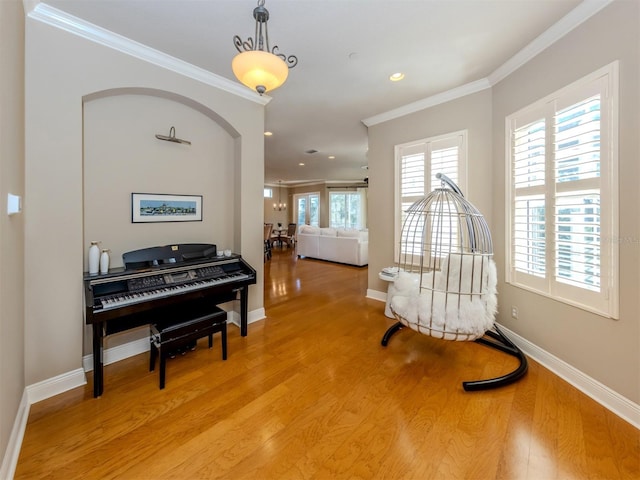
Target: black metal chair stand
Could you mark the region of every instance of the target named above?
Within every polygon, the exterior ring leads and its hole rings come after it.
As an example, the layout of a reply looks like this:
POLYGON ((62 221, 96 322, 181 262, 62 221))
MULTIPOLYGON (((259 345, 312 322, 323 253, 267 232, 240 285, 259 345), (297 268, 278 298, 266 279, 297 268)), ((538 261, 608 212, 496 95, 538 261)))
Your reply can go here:
MULTIPOLYGON (((519 359, 519 366, 513 371, 502 376, 489 379, 463 382, 462 384, 465 391, 476 391, 492 389, 502 387, 511 384, 523 377, 526 373, 528 369, 528 364, 527 359, 523 352, 512 342, 507 338, 497 325, 493 325, 495 332, 490 330, 485 333, 485 337, 477 338, 476 342, 501 351, 519 359), (493 341, 486 338, 490 337, 493 341)), ((387 329, 381 341, 381 345, 386 347, 390 339, 393 335, 405 326, 400 322, 397 322, 387 329)))

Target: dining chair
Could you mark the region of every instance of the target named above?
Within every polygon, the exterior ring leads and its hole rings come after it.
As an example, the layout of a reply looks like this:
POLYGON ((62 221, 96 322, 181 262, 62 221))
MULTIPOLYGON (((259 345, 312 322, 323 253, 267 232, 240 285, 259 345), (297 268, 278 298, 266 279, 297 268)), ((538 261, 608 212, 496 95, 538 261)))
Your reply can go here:
POLYGON ((264 255, 265 261, 271 258, 272 255, 271 234, 273 227, 273 223, 265 223, 264 226, 264 255))
POLYGON ((290 223, 288 226, 287 234, 283 237, 286 241, 288 246, 292 247, 295 245, 296 239, 297 224, 295 223, 290 223))

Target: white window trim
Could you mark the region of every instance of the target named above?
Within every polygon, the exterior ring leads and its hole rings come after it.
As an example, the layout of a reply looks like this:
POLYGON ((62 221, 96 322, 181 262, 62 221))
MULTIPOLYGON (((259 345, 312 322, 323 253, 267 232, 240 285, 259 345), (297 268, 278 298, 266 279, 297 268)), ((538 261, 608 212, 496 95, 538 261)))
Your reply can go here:
MULTIPOLYGON (((467 187, 468 140, 468 130, 465 129, 436 136, 421 139, 401 144, 395 145, 394 150, 394 227, 394 258, 399 259, 399 248, 401 240, 402 218, 400 211, 402 207, 401 188, 401 169, 402 151, 406 149, 424 144, 428 148, 425 152, 425 158, 429 158, 426 153, 431 149, 427 146, 437 142, 447 141, 459 137, 462 144, 458 164, 458 180, 457 184, 466 197, 467 187)), ((425 166, 425 181, 424 194, 426 195, 431 192, 431 165, 430 162, 425 166)))
MULTIPOLYGON (((619 83, 618 76, 619 62, 615 61, 534 103, 508 116, 505 120, 505 162, 506 166, 505 185, 506 199, 505 214, 505 275, 506 283, 608 318, 619 319, 619 227, 618 124, 619 113, 618 94, 619 83), (511 127, 513 118, 522 119, 533 111, 539 111, 547 105, 551 105, 560 97, 564 97, 604 77, 607 79, 605 87, 606 97, 601 99, 601 115, 609 118, 601 132, 601 143, 606 150, 608 160, 601 170, 600 192, 601 270, 605 273, 601 278, 601 292, 593 294, 601 296, 602 302, 587 303, 564 296, 567 290, 577 288, 558 284, 550 278, 542 280, 520 272, 515 272, 513 267, 512 236, 513 221, 512 216, 512 206, 514 199, 512 180, 511 144, 512 140, 511 127)), ((547 271, 547 277, 552 277, 552 271, 547 271)), ((547 261, 548 266, 555 263, 547 261)))

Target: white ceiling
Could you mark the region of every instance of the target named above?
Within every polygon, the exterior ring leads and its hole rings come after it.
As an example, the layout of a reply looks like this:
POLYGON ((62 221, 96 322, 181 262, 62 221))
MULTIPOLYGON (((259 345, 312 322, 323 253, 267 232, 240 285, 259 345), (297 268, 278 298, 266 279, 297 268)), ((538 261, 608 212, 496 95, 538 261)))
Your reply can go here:
MULTIPOLYGON (((277 45, 281 53, 296 55, 299 61, 284 85, 270 93, 272 99, 266 106, 266 128, 274 135, 265 139, 265 182, 290 184, 314 181, 362 180, 368 173, 361 168, 367 164, 367 128, 363 121, 416 102, 471 84, 489 85, 488 79, 572 10, 583 6, 579 0, 266 0, 265 7, 271 12, 268 24, 271 46, 277 45), (389 75, 398 71, 406 73, 404 81, 393 83, 388 80, 389 75), (310 149, 318 150, 315 154, 304 153, 310 149)), ((257 0, 41 0, 46 4, 216 74, 235 81, 231 68, 232 57, 237 53, 232 41, 234 34, 246 39, 254 33, 253 9, 257 0)))

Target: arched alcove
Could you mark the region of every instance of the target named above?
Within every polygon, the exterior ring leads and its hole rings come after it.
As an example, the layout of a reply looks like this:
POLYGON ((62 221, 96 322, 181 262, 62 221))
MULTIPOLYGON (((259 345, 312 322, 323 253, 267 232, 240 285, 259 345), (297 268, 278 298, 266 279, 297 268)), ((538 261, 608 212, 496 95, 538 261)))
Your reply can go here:
MULTIPOLYGON (((238 132, 220 115, 196 101, 171 92, 145 88, 118 88, 97 92, 83 97, 83 245, 84 271, 88 270, 86 250, 91 241, 101 241, 101 248, 110 249, 111 267, 122 267, 122 253, 142 248, 178 243, 214 243, 221 249, 232 248, 234 243, 234 222, 238 215, 235 206, 236 187, 234 163, 239 154, 238 132), (132 223, 132 193, 202 196, 202 221, 132 223), (168 135, 173 126, 177 137, 189 140, 192 144, 181 144, 159 140, 155 134, 168 135)), ((145 328, 105 339, 105 347, 109 348, 147 336, 145 328)), ((85 327, 83 351, 91 352, 91 328, 85 327)))
POLYGON ((199 112, 208 117, 219 125, 234 138, 238 138, 240 134, 228 121, 212 109, 193 99, 177 93, 158 89, 142 87, 122 87, 120 88, 114 88, 103 90, 88 94, 83 97, 83 104, 96 99, 121 95, 146 95, 171 100, 189 107, 199 112))

